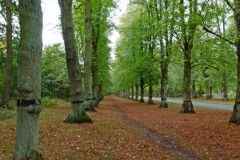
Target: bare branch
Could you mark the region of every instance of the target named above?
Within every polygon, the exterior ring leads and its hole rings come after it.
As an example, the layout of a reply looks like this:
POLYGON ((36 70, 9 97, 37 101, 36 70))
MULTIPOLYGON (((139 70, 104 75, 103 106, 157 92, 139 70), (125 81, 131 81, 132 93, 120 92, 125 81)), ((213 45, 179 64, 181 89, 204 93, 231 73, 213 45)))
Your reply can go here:
POLYGON ((228 0, 224 0, 228 6, 233 10, 231 11, 235 11, 235 9, 228 0))
POLYGON ((220 35, 216 33, 215 33, 207 28, 203 26, 202 25, 204 31, 205 30, 207 32, 212 34, 213 35, 214 35, 219 38, 227 42, 232 45, 236 46, 237 45, 233 42, 220 35))
POLYGON ((182 44, 181 43, 178 33, 174 30, 175 31, 173 31, 176 36, 174 36, 177 40, 182 50, 184 50, 184 48, 182 44))

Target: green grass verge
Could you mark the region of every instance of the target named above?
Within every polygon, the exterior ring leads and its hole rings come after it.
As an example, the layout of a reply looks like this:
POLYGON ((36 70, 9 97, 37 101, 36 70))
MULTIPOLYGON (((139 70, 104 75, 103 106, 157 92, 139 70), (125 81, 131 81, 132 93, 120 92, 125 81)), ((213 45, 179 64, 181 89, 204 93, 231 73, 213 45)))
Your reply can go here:
POLYGON ((10 118, 14 118, 16 115, 16 114, 15 110, 0 109, 0 121, 2 121, 10 118))
MULTIPOLYGON (((15 108, 16 104, 16 100, 12 100, 9 102, 9 106, 12 106, 7 109, 8 108, 0 108, 0 121, 1 121, 12 118, 16 117, 16 112, 15 108)), ((48 97, 43 97, 42 100, 42 107, 52 107, 57 106, 63 103, 64 103, 66 102, 60 99, 51 99, 48 97)))
POLYGON ((66 101, 62 101, 64 100, 54 98, 52 99, 48 97, 43 97, 41 101, 42 107, 47 107, 45 108, 57 106, 65 102, 66 101))

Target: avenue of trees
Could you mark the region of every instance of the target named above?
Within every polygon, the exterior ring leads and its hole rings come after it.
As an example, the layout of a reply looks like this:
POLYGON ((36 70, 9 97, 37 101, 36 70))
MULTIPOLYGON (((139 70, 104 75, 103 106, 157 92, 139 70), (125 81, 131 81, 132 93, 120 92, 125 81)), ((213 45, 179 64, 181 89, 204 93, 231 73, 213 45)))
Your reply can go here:
POLYGON ((160 108, 168 108, 167 97, 183 96, 183 102, 180 113, 196 113, 191 99, 205 95, 206 99, 211 99, 216 92, 224 100, 228 100, 230 91, 236 93, 236 97, 230 122, 240 124, 240 0, 131 0, 127 12, 122 18, 118 28, 121 35, 117 44, 115 61, 111 64, 109 41, 108 37, 114 26, 109 18, 111 12, 116 6, 116 2, 112 0, 58 0, 61 14, 59 18, 64 44, 56 44, 43 47, 42 37, 43 19, 41 4, 41 0, 0 0, 1 31, 0 38, 0 76, 1 104, 2 108, 8 108, 11 98, 16 100, 17 121, 16 128, 16 138, 13 157, 17 160, 26 159, 44 159, 39 149, 39 116, 42 110, 41 101, 42 97, 60 98, 67 99, 71 102, 71 109, 64 122, 71 123, 77 123, 92 122, 86 111, 94 111, 98 104, 107 93, 113 92, 125 97, 144 102, 144 96, 148 95, 148 103, 152 105, 154 96, 161 96, 160 108))
POLYGON ((216 0, 182 0, 178 1, 174 0, 131 0, 127 12, 123 17, 120 24, 119 29, 121 35, 117 45, 116 55, 116 59, 113 65, 113 79, 114 89, 119 95, 137 100, 140 94, 140 101, 143 101, 144 95, 148 95, 148 104, 153 103, 152 96, 161 96, 160 108, 168 108, 167 99, 168 96, 174 97, 183 96, 183 102, 180 113, 195 113, 192 103, 192 98, 202 97, 204 95, 208 99, 212 98, 214 93, 224 100, 228 100, 228 93, 232 92, 236 92, 236 99, 232 116, 230 122, 239 124, 239 84, 240 69, 239 64, 239 17, 240 1, 216 0))
POLYGON ((42 40, 43 18, 41 4, 40 0, 29 1, 23 0, 17 1, 5 0, 0 2, 1 6, 1 46, 1 65, 0 69, 1 79, 1 83, 0 87, 2 92, 1 101, 1 106, 8 109, 10 99, 16 99, 17 111, 17 117, 16 138, 13 159, 44 159, 39 149, 39 115, 41 111, 41 97, 55 97, 67 99, 70 98, 72 108, 68 116, 66 117, 65 122, 76 123, 92 122, 92 119, 86 114, 85 110, 89 110, 94 111, 94 109, 110 89, 111 84, 110 75, 110 52, 108 36, 113 26, 109 20, 110 11, 115 7, 115 2, 107 0, 80 0, 76 1, 68 0, 58 0, 61 13, 60 19, 64 45, 58 44, 51 45, 44 48, 42 40))

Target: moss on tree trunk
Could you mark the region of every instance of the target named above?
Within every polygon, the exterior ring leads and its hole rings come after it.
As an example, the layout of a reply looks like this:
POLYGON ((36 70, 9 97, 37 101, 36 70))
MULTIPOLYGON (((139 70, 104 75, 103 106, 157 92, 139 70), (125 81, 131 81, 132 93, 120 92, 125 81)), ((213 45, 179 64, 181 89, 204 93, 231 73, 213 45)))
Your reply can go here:
POLYGON ((72 109, 70 113, 66 119, 65 118, 65 122, 72 123, 81 123, 90 122, 88 123, 92 122, 92 120, 86 113, 84 107, 84 105, 83 100, 82 102, 72 103, 72 109))
MULTIPOLYGON (((58 0, 61 12, 61 21, 63 37, 65 46, 66 56, 67 67, 68 73, 68 77, 70 85, 70 90, 71 104, 72 108, 70 113, 66 119, 65 122, 76 123, 81 123, 85 122, 85 117, 89 118, 86 114, 84 110, 84 106, 82 92, 82 81, 81 70, 79 62, 76 44, 74 29, 72 11, 72 0, 58 0)), ((90 121, 92 120, 86 120, 86 122, 90 121)))

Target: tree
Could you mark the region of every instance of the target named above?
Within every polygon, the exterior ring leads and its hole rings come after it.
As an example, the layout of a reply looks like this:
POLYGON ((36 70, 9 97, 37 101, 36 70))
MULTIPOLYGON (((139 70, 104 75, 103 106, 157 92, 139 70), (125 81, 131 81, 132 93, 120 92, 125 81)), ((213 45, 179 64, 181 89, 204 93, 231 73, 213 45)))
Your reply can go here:
POLYGON ((41 66, 42 44, 42 19, 41 0, 19 0, 20 36, 19 61, 18 86, 17 115, 16 138, 14 152, 14 159, 18 160, 25 159, 43 159, 42 155, 39 150, 39 140, 38 136, 39 132, 39 115, 41 111, 41 66))
POLYGON ((92 45, 93 49, 92 60, 92 81, 93 85, 92 86, 93 96, 97 101, 98 103, 102 98, 102 93, 100 93, 100 88, 104 83, 104 87, 109 86, 109 81, 110 75, 109 77, 110 63, 110 49, 108 46, 108 39, 107 39, 109 32, 113 27, 111 23, 108 19, 111 11, 115 6, 115 2, 112 0, 92 0, 92 14, 91 18, 92 26, 92 45))
POLYGON ((119 30, 121 34, 117 48, 116 55, 116 60, 113 66, 113 76, 114 81, 113 83, 117 86, 117 90, 126 90, 138 82, 141 90, 141 97, 140 102, 145 101, 143 100, 144 92, 144 84, 148 84, 149 94, 149 103, 152 103, 153 85, 158 83, 159 74, 158 71, 159 71, 156 65, 156 59, 157 54, 155 52, 156 34, 154 24, 155 17, 154 14, 155 13, 151 7, 154 4, 152 3, 143 4, 137 1, 133 1, 130 5, 129 10, 123 17, 121 21, 121 25, 119 26, 119 30))
POLYGON ((58 0, 61 12, 61 19, 62 31, 65 47, 68 75, 70 86, 70 93, 72 110, 68 116, 65 121, 68 122, 72 123, 76 123, 91 122, 92 121, 89 116, 86 115, 84 107, 84 102, 82 94, 82 84, 81 69, 79 63, 75 38, 73 19, 72 12, 72 0, 58 0))
MULTIPOLYGON (((231 1, 227 0, 223 0, 223 1, 230 9, 233 15, 234 19, 235 26, 236 30, 235 35, 235 42, 233 42, 227 38, 226 38, 224 34, 222 35, 218 34, 215 32, 209 29, 205 26, 203 26, 203 29, 207 32, 223 40, 236 47, 237 63, 237 88, 235 101, 232 114, 230 119, 229 122, 230 123, 240 124, 240 0, 231 1)), ((228 14, 227 12, 226 14, 228 14)))
MULTIPOLYGON (((108 36, 113 26, 109 20, 109 15, 112 9, 115 5, 114 1, 110 0, 91 0, 91 22, 92 34, 91 38, 92 44, 92 52, 91 57, 92 61, 91 66, 92 69, 90 74, 91 76, 92 89, 93 101, 99 102, 103 97, 106 93, 110 91, 111 83, 110 78, 110 52, 111 50, 108 45, 109 41, 108 36)), ((76 32, 77 42, 80 59, 81 64, 83 64, 85 59, 86 47, 86 37, 88 33, 85 31, 86 27, 85 17, 85 0, 77 0, 74 4, 74 23, 76 28, 76 32)), ((97 107, 97 102, 96 105, 97 107)))
POLYGON ((6 28, 7 32, 7 52, 6 69, 5 78, 4 82, 4 86, 2 92, 2 105, 5 106, 9 106, 10 94, 12 78, 13 72, 13 58, 12 35, 13 30, 12 21, 12 17, 11 0, 5 0, 4 3, 5 3, 6 11, 7 24, 6 28))
POLYGON ((161 103, 159 107, 162 108, 168 108, 167 99, 167 94, 168 74, 168 66, 170 62, 170 56, 172 51, 173 35, 173 28, 174 24, 173 21, 175 6, 175 2, 173 1, 171 2, 167 0, 155 0, 155 6, 158 24, 159 24, 159 32, 158 37, 160 44, 160 50, 161 58, 160 62, 161 74, 162 74, 161 79, 161 103))
POLYGON ((55 97, 64 98, 68 98, 69 96, 69 85, 67 71, 65 50, 64 49, 60 43, 51 45, 45 47, 43 51, 42 62, 42 96, 55 97))
POLYGON ((186 14, 185 5, 184 0, 180 0, 179 10, 181 22, 181 36, 182 40, 181 47, 183 52, 184 58, 184 66, 183 85, 183 104, 180 112, 183 113, 195 113, 192 102, 191 97, 190 85, 191 83, 191 68, 192 70, 191 63, 191 56, 194 43, 193 44, 194 36, 195 32, 198 24, 196 23, 197 5, 197 0, 189 0, 188 14, 186 14), (187 18, 187 23, 186 21, 187 18))
POLYGON ((236 52, 238 58, 237 59, 238 64, 237 65, 237 90, 235 102, 233 109, 233 111, 231 117, 229 121, 231 123, 235 123, 239 125, 240 123, 240 0, 235 0, 234 3, 234 8, 228 0, 225 0, 225 1, 227 4, 233 11, 234 18, 236 26, 236 35, 235 44, 237 49, 236 52))
POLYGON ((85 107, 90 110, 93 111, 96 104, 96 100, 93 99, 92 76, 92 60, 93 48, 92 37, 93 39, 92 30, 92 25, 91 16, 92 4, 91 0, 86 0, 85 3, 85 38, 86 44, 85 42, 86 47, 85 48, 84 67, 84 74, 85 92, 85 107))

